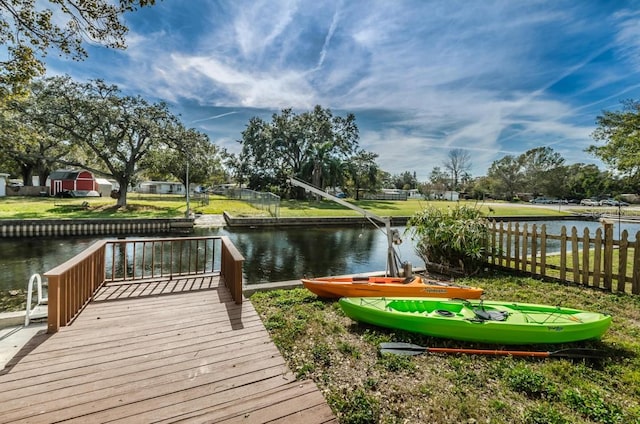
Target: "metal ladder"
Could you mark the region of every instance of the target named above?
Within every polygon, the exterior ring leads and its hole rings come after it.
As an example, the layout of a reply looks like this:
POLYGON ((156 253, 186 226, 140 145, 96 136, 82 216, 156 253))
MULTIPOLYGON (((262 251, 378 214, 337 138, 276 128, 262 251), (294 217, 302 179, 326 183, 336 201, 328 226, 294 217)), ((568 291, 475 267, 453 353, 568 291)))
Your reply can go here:
POLYGON ((28 286, 26 305, 25 322, 24 327, 28 326, 31 320, 45 318, 47 317, 47 310, 41 307, 48 304, 48 297, 43 297, 42 280, 38 273, 32 275, 29 281, 28 286), (33 286, 36 282, 37 296, 37 303, 32 309, 31 305, 33 296, 33 286))

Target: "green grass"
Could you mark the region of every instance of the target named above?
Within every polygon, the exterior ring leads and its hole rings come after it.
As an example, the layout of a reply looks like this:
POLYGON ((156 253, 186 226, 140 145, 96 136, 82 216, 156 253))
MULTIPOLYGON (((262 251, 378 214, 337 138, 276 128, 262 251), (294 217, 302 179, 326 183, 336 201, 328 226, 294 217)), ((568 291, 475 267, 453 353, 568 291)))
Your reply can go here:
MULTIPOLYGON (((0 197, 0 219, 36 219, 83 218, 165 218, 184 217, 186 212, 186 201, 184 196, 167 195, 159 196, 141 196, 134 194, 128 197, 127 208, 117 208, 115 199, 103 197, 83 198, 66 198, 62 199, 30 197, 0 197), (72 209, 64 205, 78 205, 86 201, 89 207, 85 209, 72 209)), ((190 202, 191 210, 199 213, 214 214, 220 214, 225 210, 232 211, 236 214, 261 212, 245 202, 236 200, 230 200, 223 197, 211 196, 208 205, 201 205, 196 199, 190 202)))
MULTIPOLYGON (((115 199, 105 197, 60 199, 31 197, 0 197, 0 219, 95 218, 154 218, 184 217, 186 212, 186 198, 180 195, 158 195, 154 196, 132 193, 128 195, 127 208, 117 208, 115 199), (85 201, 90 205, 87 209, 75 209, 64 207, 64 205, 77 205, 85 201)), ((328 217, 361 216, 358 212, 328 200, 314 201, 302 201, 282 200, 279 211, 281 217, 328 217)), ((351 203, 381 217, 410 216, 429 205, 439 208, 449 208, 459 204, 454 202, 438 201, 429 202, 418 200, 396 201, 347 200, 351 203)), ((203 204, 196 198, 190 199, 190 207, 193 212, 204 214, 221 214, 226 211, 233 216, 269 217, 269 213, 251 205, 244 201, 228 199, 222 196, 209 196, 209 204, 203 204)), ((485 216, 554 216, 570 214, 568 210, 559 210, 547 208, 532 208, 525 204, 495 204, 491 206, 473 201, 462 201, 461 204, 479 208, 485 216)))
MULTIPOLYGON (((459 204, 479 208, 485 216, 551 216, 566 215, 570 212, 546 208, 532 208, 525 205, 510 204, 498 205, 488 205, 473 201, 450 202, 444 201, 428 201, 411 199, 406 201, 382 201, 364 200, 356 201, 352 199, 346 199, 351 203, 361 208, 383 217, 392 216, 412 216, 415 212, 423 209, 430 205, 435 207, 444 209, 454 207, 459 204)), ((282 200, 280 207, 280 215, 284 217, 317 216, 333 217, 338 216, 360 216, 358 212, 348 209, 343 206, 328 200, 316 201, 296 201, 282 200)))
MULTIPOLYGON (((356 201, 352 199, 346 199, 352 204, 379 216, 386 217, 402 217, 411 216, 416 212, 430 205, 435 207, 444 209, 453 207, 459 204, 463 204, 480 209, 485 216, 548 216, 552 217, 572 214, 569 210, 558 211, 557 209, 543 208, 532 208, 525 204, 495 204, 491 206, 473 201, 466 201, 456 202, 415 200, 399 201, 384 201, 362 200, 356 201)), ((280 217, 339 217, 362 216, 358 212, 328 200, 310 201, 282 200, 279 209, 280 217)), ((245 210, 238 212, 250 216, 270 216, 267 212, 255 208, 251 210, 245 210)), ((236 210, 226 209, 231 215, 238 214, 236 210)), ((198 209, 206 211, 207 207, 198 209)))
POLYGON ((555 350, 567 347, 589 347, 603 350, 608 357, 602 361, 570 361, 566 359, 531 359, 507 357, 424 354, 410 357, 394 357, 377 353, 377 345, 383 341, 405 341, 431 347, 503 348, 499 346, 466 343, 428 337, 355 323, 344 315, 336 301, 320 299, 304 289, 282 290, 255 293, 250 299, 291 369, 300 378, 314 379, 341 423, 457 422, 471 423, 640 423, 640 298, 495 273, 458 282, 485 288, 485 298, 549 304, 612 313, 614 323, 601 340, 567 345, 509 347, 513 349, 555 350))

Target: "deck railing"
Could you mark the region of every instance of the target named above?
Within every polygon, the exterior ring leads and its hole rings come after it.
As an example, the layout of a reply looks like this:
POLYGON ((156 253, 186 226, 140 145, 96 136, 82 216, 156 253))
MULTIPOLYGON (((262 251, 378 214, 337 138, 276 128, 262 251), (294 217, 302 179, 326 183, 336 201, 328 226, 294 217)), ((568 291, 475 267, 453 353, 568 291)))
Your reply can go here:
POLYGON ((620 240, 614 239, 612 222, 604 221, 603 228, 599 228, 592 235, 586 227, 580 235, 574 226, 569 231, 563 226, 560 234, 547 234, 545 225, 541 226, 515 223, 493 222, 490 226, 490 238, 487 253, 487 261, 496 266, 513 269, 533 275, 603 289, 607 291, 640 294, 640 232, 636 233, 635 240, 630 241, 626 230, 621 233, 620 240))
POLYGON ((159 279, 170 279, 199 275, 219 275, 231 293, 233 300, 238 304, 242 302, 242 286, 243 282, 242 267, 244 260, 228 237, 182 237, 176 238, 103 240, 97 242, 80 254, 44 274, 48 281, 48 333, 58 332, 59 327, 68 325, 92 298, 98 289, 108 282, 124 282, 159 279))

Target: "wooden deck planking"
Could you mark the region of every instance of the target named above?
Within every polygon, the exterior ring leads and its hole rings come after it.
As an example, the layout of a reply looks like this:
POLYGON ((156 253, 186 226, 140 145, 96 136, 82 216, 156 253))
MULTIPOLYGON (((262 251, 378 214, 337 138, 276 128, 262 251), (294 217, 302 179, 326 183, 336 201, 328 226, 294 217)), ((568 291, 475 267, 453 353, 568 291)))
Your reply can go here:
POLYGON ((0 423, 26 422, 45 423, 67 420, 71 422, 237 422, 337 423, 336 419, 313 381, 295 381, 250 302, 235 304, 226 288, 219 286, 217 275, 168 281, 157 281, 129 284, 113 284, 103 289, 71 325, 52 335, 39 334, 13 359, 0 377, 0 423))

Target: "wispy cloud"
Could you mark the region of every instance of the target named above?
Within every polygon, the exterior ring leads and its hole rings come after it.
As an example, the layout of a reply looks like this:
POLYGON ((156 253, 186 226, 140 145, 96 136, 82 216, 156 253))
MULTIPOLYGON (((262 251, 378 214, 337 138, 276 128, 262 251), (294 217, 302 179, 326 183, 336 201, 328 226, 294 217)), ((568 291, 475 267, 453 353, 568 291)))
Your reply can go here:
POLYGON ((379 154, 382 168, 392 173, 416 170, 420 178, 426 178, 433 167, 443 163, 450 148, 465 148, 473 152, 474 175, 482 175, 493 161, 507 154, 518 154, 538 145, 548 145, 578 161, 594 160, 584 153, 599 110, 619 102, 621 96, 640 97, 640 14, 631 2, 577 4, 569 0, 521 2, 507 0, 428 2, 422 0, 364 1, 259 0, 250 2, 190 0, 187 7, 184 2, 165 2, 132 15, 128 50, 119 54, 93 50, 89 60, 81 65, 53 60, 50 69, 83 78, 102 78, 142 95, 166 100, 180 109, 185 102, 202 106, 202 112, 184 117, 205 131, 215 131, 214 140, 234 151, 245 124, 239 118, 252 111, 276 111, 289 106, 299 113, 318 104, 344 113, 355 112, 361 131, 361 147, 379 154))
POLYGON ((191 124, 217 119, 234 114, 238 113, 234 111, 230 112, 229 112, 205 118, 199 119, 192 121, 191 120, 191 124))

